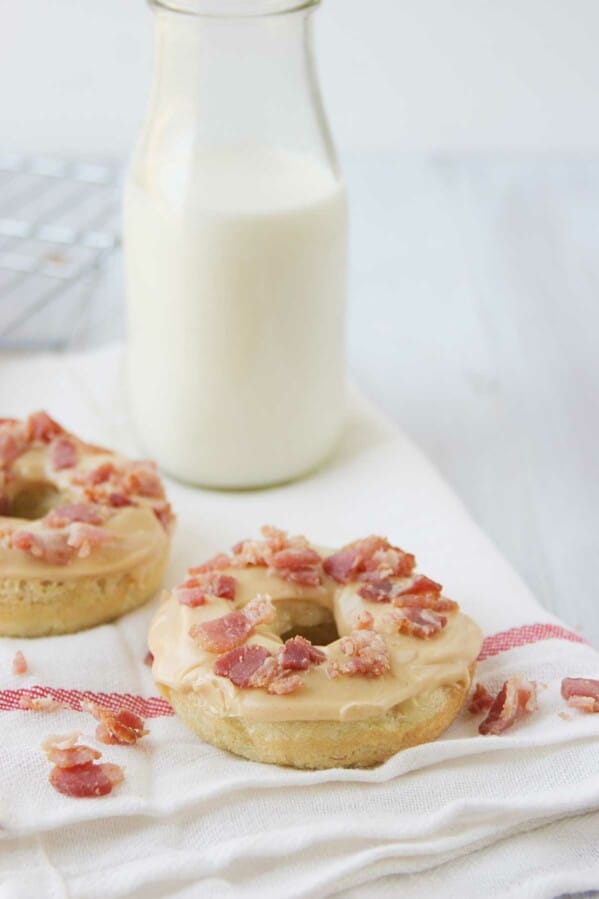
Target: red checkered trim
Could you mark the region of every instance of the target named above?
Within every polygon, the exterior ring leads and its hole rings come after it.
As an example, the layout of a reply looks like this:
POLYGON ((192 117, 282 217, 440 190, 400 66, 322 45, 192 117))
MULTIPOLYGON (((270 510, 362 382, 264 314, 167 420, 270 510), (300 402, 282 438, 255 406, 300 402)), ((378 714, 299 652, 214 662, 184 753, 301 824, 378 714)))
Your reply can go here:
POLYGON ((144 718, 151 718, 167 716, 172 716, 174 713, 169 703, 161 697, 152 697, 146 698, 126 693, 110 693, 87 691, 71 690, 41 686, 36 685, 28 688, 13 690, 6 690, 0 691, 0 711, 7 711, 21 709, 20 702, 21 697, 42 698, 49 697, 66 705, 76 711, 81 711, 81 702, 86 701, 95 703, 116 712, 126 709, 144 718))
MULTIPOLYGON (((110 693, 64 689, 40 686, 33 686, 28 688, 0 691, 0 711, 12 711, 21 709, 20 702, 21 697, 26 696, 37 698, 49 697, 66 705, 76 711, 81 711, 81 701, 90 701, 116 712, 125 708, 145 718, 154 718, 174 715, 171 705, 162 697, 151 697, 147 698, 127 693, 110 693)), ((538 623, 512 628, 485 638, 478 659, 480 661, 514 648, 550 639, 556 639, 579 643, 587 643, 582 637, 558 625, 538 623)))
POLYGON ((546 623, 536 623, 517 627, 489 636, 484 639, 478 661, 497 655, 505 651, 518 647, 550 639, 557 639, 580 643, 588 642, 582 637, 558 625, 546 623))

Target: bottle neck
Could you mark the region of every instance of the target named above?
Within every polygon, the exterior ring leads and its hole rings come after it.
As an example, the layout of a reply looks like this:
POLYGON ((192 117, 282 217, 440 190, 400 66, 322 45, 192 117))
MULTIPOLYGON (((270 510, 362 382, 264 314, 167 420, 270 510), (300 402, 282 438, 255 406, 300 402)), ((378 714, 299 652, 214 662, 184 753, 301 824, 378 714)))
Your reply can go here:
POLYGON ((165 141, 191 141, 194 149, 258 145, 312 156, 336 172, 337 163, 321 100, 314 63, 312 25, 314 2, 298 4, 282 0, 243 0, 244 15, 212 15, 204 11, 217 5, 220 10, 242 5, 240 0, 163 0, 172 4, 201 7, 204 12, 200 15, 175 12, 156 2, 156 56, 154 84, 144 140, 164 146, 165 141), (266 5, 280 10, 268 15, 256 13, 266 5))

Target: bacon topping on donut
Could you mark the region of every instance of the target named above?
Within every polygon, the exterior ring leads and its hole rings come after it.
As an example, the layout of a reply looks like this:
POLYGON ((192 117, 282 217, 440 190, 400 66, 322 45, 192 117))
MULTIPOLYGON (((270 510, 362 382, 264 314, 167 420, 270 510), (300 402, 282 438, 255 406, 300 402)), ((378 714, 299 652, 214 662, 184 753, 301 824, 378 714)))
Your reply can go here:
POLYGON ((64 433, 64 429, 44 411, 40 411, 30 415, 26 423, 28 441, 40 441, 48 444, 52 439, 64 433))
POLYGON ((74 467, 76 465, 78 456, 76 443, 70 437, 61 435, 56 438, 51 442, 50 449, 50 459, 52 466, 55 470, 62 470, 74 467))
POLYGON ((17 650, 13 659, 12 666, 12 673, 19 676, 24 675, 28 670, 28 664, 26 658, 21 650, 17 650))
POLYGON ((458 605, 453 601, 441 597, 442 585, 435 582, 423 575, 417 575, 407 584, 366 574, 362 576, 363 583, 358 592, 361 597, 369 601, 382 603, 393 602, 396 606, 411 605, 422 607, 431 607, 445 611, 451 611, 457 609, 458 605))
POLYGON ((397 547, 393 547, 385 537, 371 536, 364 539, 351 543, 338 552, 326 558, 323 563, 324 571, 338 582, 346 584, 358 580, 366 580, 375 575, 382 580, 391 577, 406 577, 411 574, 415 565, 415 557, 397 547))
POLYGON ((519 674, 507 679, 492 704, 486 717, 479 726, 479 733, 483 735, 499 735, 523 718, 537 710, 536 683, 528 680, 519 674))
POLYGON ((350 635, 340 639, 340 651, 348 658, 331 661, 327 667, 327 674, 331 679, 346 674, 351 676, 358 675, 373 677, 377 677, 387 674, 391 668, 390 660, 385 641, 381 635, 371 629, 353 630, 350 635))
POLYGON ((59 506, 51 510, 43 519, 43 523, 49 527, 54 528, 61 528, 76 522, 85 523, 93 525, 100 525, 104 522, 105 516, 100 506, 92 504, 76 503, 59 506))
POLYGON ((64 531, 38 533, 25 530, 18 530, 13 533, 11 539, 12 547, 27 552, 32 556, 51 565, 66 565, 73 554, 73 548, 67 544, 68 533, 64 531))
POLYGON ((134 505, 133 501, 123 493, 113 492, 108 495, 107 501, 110 506, 114 508, 119 508, 126 507, 134 505))
POLYGON ((226 569, 231 566, 231 561, 227 555, 223 553, 219 553, 201 565, 192 567, 188 570, 190 575, 198 575, 213 571, 221 571, 226 569))
POLYGON ((260 541, 248 540, 242 541, 233 547, 233 555, 228 563, 234 568, 257 567, 269 567, 269 573, 298 584, 306 586, 318 586, 322 583, 321 559, 318 553, 311 548, 307 540, 302 535, 289 538, 286 532, 265 525, 261 530, 265 540, 260 541))
POLYGON ((175 520, 175 516, 169 503, 166 502, 153 507, 154 514, 166 532, 170 533, 171 528, 175 520))
POLYGON ((325 653, 318 649, 308 640, 299 635, 286 641, 280 655, 280 665, 283 670, 306 670, 313 664, 320 664, 325 661, 326 657, 325 653))
POLYGON ((245 688, 251 685, 251 678, 271 655, 265 647, 254 645, 250 646, 242 646, 232 650, 223 655, 215 662, 213 670, 217 675, 226 677, 239 687, 245 688))
POLYGON ((10 419, 4 419, 0 424, 0 468, 7 468, 27 449, 28 441, 26 430, 20 422, 10 419))
POLYGON ((202 649, 209 652, 218 653, 224 653, 241 645, 259 624, 271 622, 276 617, 276 611, 269 597, 259 596, 250 601, 242 611, 236 611, 221 617, 207 621, 201 624, 193 625, 189 633, 202 649))
POLYGON ((485 686, 480 683, 476 683, 475 689, 468 706, 468 710, 470 714, 475 715, 485 712, 493 705, 494 699, 485 686))
POLYGON ((146 460, 129 463, 125 470, 124 479, 124 492, 127 494, 134 494, 149 498, 162 498, 164 494, 162 483, 158 475, 156 465, 153 461, 146 460))
POLYGON ((80 522, 75 522, 68 527, 68 537, 67 542, 69 546, 77 550, 77 554, 81 559, 89 556, 93 547, 100 545, 113 539, 112 533, 107 529, 80 522))
POLYGON ((196 577, 192 577, 174 589, 173 594, 180 604, 193 607, 204 605, 210 597, 222 598, 234 601, 237 583, 234 577, 213 572, 196 577))
POLYGON ((82 479, 84 483, 92 486, 96 486, 104 483, 110 480, 117 470, 113 462, 105 462, 86 474, 82 479))
POLYGON ((149 732, 144 726, 144 720, 136 714, 123 708, 117 713, 91 702, 82 702, 81 706, 82 710, 87 711, 95 717, 99 722, 96 729, 96 738, 101 742, 108 744, 130 745, 135 743, 149 732))
POLYGON ((399 609, 394 609, 384 617, 399 632, 422 639, 428 639, 440 632, 447 625, 447 618, 428 608, 408 607, 399 609))
POLYGON ((563 678, 561 685, 561 696, 568 701, 568 705, 589 713, 595 713, 599 712, 599 680, 583 678, 563 678))

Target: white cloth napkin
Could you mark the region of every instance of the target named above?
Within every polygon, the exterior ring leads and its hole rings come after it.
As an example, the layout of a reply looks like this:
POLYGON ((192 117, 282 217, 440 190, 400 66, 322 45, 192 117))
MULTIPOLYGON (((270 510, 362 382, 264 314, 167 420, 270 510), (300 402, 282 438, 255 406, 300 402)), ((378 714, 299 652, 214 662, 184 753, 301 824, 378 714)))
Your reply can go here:
MULTIPOLYGON (((442 584, 483 627, 488 657, 479 664, 478 678, 494 690, 508 674, 520 671, 542 683, 539 713, 499 737, 477 735, 477 720, 464 713, 438 741, 400 753, 376 770, 303 772, 246 762, 201 742, 157 701, 144 704, 151 733, 134 748, 99 745, 105 760, 125 765, 126 779, 109 798, 77 800, 58 795, 48 784, 49 766, 39 746, 48 734, 80 730, 93 746, 94 721, 82 712, 34 713, 15 709, 16 691, 38 687, 120 694, 133 705, 158 694, 144 660, 147 628, 154 604, 117 622, 76 635, 45 639, 0 641, 0 898, 93 899, 196 897, 316 899, 334 895, 357 897, 551 897, 599 886, 599 717, 570 710, 568 721, 557 714, 567 709, 558 693, 562 676, 599 676, 599 655, 543 609, 479 530, 435 470, 401 433, 359 399, 355 401, 344 444, 331 464, 303 482, 253 493, 216 493, 167 484, 178 519, 167 583, 179 580, 186 568, 270 522, 332 546, 371 532, 381 532, 416 554, 422 569, 442 584), (15 650, 23 649, 31 669, 24 677, 10 675, 15 650)), ((0 361, 0 411, 19 416, 42 406, 81 436, 139 455, 123 395, 120 347, 79 356, 11 357, 0 361)))

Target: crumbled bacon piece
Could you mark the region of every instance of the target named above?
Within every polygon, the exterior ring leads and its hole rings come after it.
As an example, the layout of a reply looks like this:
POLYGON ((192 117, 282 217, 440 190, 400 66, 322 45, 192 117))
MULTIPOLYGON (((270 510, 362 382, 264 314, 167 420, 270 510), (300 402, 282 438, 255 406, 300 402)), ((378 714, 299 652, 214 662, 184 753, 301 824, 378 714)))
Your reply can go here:
POLYGON ((67 703, 56 700, 52 696, 36 697, 29 694, 24 694, 19 699, 19 708, 29 711, 42 712, 54 712, 71 708, 67 703))
POLYGON ((295 692, 303 687, 303 680, 298 674, 288 674, 277 678, 276 678, 270 682, 267 688, 268 692, 275 695, 286 695, 295 692))
POLYGON ((331 661, 327 667, 327 673, 329 677, 334 678, 344 674, 377 677, 387 674, 391 668, 390 660, 384 637, 372 630, 353 630, 350 635, 340 639, 340 649, 347 659, 331 661))
POLYGON ((60 506, 53 509, 44 517, 43 522, 46 526, 54 528, 61 528, 75 522, 85 523, 95 525, 103 524, 105 516, 101 508, 93 504, 81 503, 73 503, 60 506))
POLYGON ((77 451, 77 445, 75 441, 66 435, 61 435, 52 440, 50 447, 50 460, 52 467, 56 470, 62 470, 76 466, 78 456, 77 451))
POLYGON ((599 712, 599 680, 595 679, 581 678, 563 678, 561 686, 561 694, 563 698, 567 700, 568 704, 583 711, 591 713, 595 713, 599 712))
POLYGON ((22 424, 16 420, 6 419, 0 422, 0 468, 7 468, 27 449, 28 443, 28 439, 26 431, 22 424))
POLYGON ((257 567, 269 567, 272 573, 287 580, 308 586, 317 586, 321 583, 320 564, 320 557, 316 551, 311 549, 306 539, 301 536, 289 538, 286 532, 265 525, 262 529, 263 540, 245 540, 233 546, 233 554, 228 563, 234 568, 257 567))
POLYGON ((152 667, 154 661, 154 657, 153 653, 149 650, 148 650, 145 655, 143 661, 146 666, 151 667, 152 667))
POLYGON ((12 666, 12 673, 15 675, 24 675, 28 670, 28 664, 26 658, 21 650, 17 650, 13 659, 12 666))
POLYGON ((537 709, 536 686, 535 681, 529 681, 520 675, 515 675, 506 680, 489 710, 488 714, 479 726, 479 733, 485 735, 489 734, 496 735, 500 734, 537 709))
POLYGON ((313 664, 320 664, 326 660, 326 654, 314 646, 310 641, 299 635, 286 641, 280 655, 280 665, 283 670, 306 670, 313 664))
POLYGON ((437 612, 453 612, 459 609, 458 603, 448 598, 435 594, 422 594, 418 595, 404 594, 392 600, 395 607, 401 609, 411 608, 420 609, 428 609, 437 612))
POLYGON ((27 436, 30 441, 40 441, 48 444, 52 439, 64 433, 63 427, 59 424, 43 411, 39 411, 29 416, 26 426, 27 430, 27 436))
POLYGON ((192 567, 188 570, 190 575, 198 575, 213 571, 224 570, 231 566, 231 561, 227 555, 223 553, 219 553, 201 565, 192 567))
POLYGON ((261 667, 267 658, 271 657, 269 652, 266 648, 256 645, 237 647, 236 648, 219 657, 215 663, 213 670, 219 676, 227 677, 235 685, 242 688, 250 686, 252 677, 261 667))
POLYGON ((149 498, 154 498, 161 499, 164 495, 163 487, 157 472, 155 463, 148 460, 129 463, 124 474, 124 492, 127 494, 133 494, 149 498))
POLYGON ((96 729, 96 738, 101 742, 108 744, 130 745, 135 743, 149 732, 144 726, 144 722, 142 718, 129 710, 123 709, 115 713, 108 709, 91 702, 83 702, 80 707, 94 716, 99 723, 96 729))
POLYGON ((428 608, 408 607, 399 609, 394 609, 384 617, 398 632, 422 639, 428 639, 440 632, 447 625, 447 618, 428 608))
POLYGON ((102 544, 113 539, 113 534, 107 529, 80 522, 75 522, 69 526, 67 544, 71 547, 76 550, 79 557, 84 558, 90 555, 92 548, 102 544))
POLYGON ((369 611, 365 610, 361 610, 356 616, 355 620, 355 624, 357 629, 371 629, 374 624, 374 617, 369 611))
POLYGON ((118 472, 113 462, 105 462, 86 474, 82 479, 84 483, 91 486, 95 486, 106 483, 108 481, 118 472))
POLYGON ((318 586, 322 583, 321 570, 321 559, 319 554, 310 547, 299 546, 283 549, 273 554, 269 561, 269 573, 298 584, 306 586, 318 586))
POLYGON ((124 494, 119 492, 112 492, 107 496, 107 501, 110 506, 114 508, 119 508, 126 507, 134 505, 133 501, 128 497, 124 494))
POLYGON ((198 644, 201 648, 209 652, 224 653, 241 645, 259 624, 271 622, 277 614, 270 597, 257 596, 241 611, 235 611, 224 616, 195 625, 190 630, 190 635, 198 644))
POLYGON ((42 747, 49 761, 61 768, 66 768, 85 764, 101 757, 101 752, 92 748, 78 743, 79 733, 75 732, 64 736, 51 735, 45 740, 42 747))
POLYGON ((410 575, 415 565, 415 559, 413 555, 406 553, 398 547, 393 547, 385 537, 371 536, 350 544, 324 560, 323 566, 326 573, 340 583, 348 583, 355 580, 367 579, 372 575, 376 575, 382 579, 393 577, 405 577, 410 575))
POLYGON ((117 765, 108 763, 96 764, 90 762, 85 764, 72 766, 65 768, 55 766, 51 772, 49 779, 52 786, 61 794, 76 798, 86 798, 99 797, 111 793, 112 789, 123 781, 124 777, 122 768, 117 765))
POLYGON ((448 604, 453 610, 458 605, 450 600, 442 600, 440 596, 443 586, 422 575, 418 575, 407 584, 366 574, 361 577, 364 581, 357 593, 362 597, 373 602, 388 602, 393 601, 397 605, 418 605, 422 607, 433 607, 437 608, 439 603, 448 604))
POLYGON ((67 544, 68 533, 62 531, 41 533, 24 530, 18 530, 11 535, 11 543, 13 548, 27 552, 32 556, 51 565, 64 565, 69 561, 73 553, 72 547, 67 544))
POLYGON ((210 597, 222 598, 234 601, 237 583, 234 577, 213 572, 202 576, 190 578, 181 585, 174 589, 173 594, 178 601, 182 604, 194 607, 205 604, 210 597))
POLYGON ((473 715, 477 715, 487 711, 493 705, 494 699, 485 686, 480 683, 477 683, 469 704, 468 709, 469 713, 473 715))
POLYGON ((170 533, 171 528, 175 520, 175 516, 169 503, 165 503, 153 507, 154 514, 166 532, 170 533))

